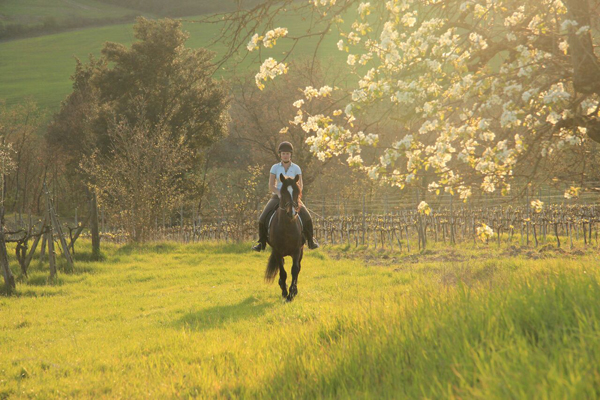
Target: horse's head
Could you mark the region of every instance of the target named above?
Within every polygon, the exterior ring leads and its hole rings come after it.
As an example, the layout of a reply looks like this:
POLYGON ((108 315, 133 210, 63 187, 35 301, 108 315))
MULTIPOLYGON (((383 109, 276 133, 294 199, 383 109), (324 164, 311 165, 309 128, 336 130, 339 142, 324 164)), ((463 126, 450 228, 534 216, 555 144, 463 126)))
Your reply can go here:
POLYGON ((297 184, 300 177, 290 178, 286 177, 282 174, 280 174, 280 181, 282 182, 280 203, 279 207, 285 210, 287 214, 290 218, 294 218, 299 211, 299 201, 301 197, 301 192, 297 184))

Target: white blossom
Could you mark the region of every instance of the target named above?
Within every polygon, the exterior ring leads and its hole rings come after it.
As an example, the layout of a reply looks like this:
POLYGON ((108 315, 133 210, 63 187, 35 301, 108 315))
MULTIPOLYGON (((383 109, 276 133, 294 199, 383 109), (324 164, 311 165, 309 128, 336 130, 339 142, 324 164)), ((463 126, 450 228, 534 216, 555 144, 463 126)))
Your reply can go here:
POLYGON ((252 50, 258 49, 258 42, 260 39, 259 35, 258 34, 254 34, 250 40, 247 46, 248 51, 254 51, 252 50))
POLYGON ((263 63, 260 68, 259 73, 256 74, 255 79, 256 84, 259 89, 264 89, 264 85, 262 82, 268 79, 274 79, 277 75, 281 75, 287 73, 287 65, 283 63, 279 63, 272 58, 267 58, 263 63))

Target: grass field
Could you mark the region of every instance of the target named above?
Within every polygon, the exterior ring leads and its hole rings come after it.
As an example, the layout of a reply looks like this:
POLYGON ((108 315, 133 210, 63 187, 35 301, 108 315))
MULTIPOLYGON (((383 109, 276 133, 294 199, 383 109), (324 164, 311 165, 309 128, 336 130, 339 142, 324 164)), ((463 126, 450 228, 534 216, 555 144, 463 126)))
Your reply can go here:
POLYGON ((600 394, 600 286, 598 282, 598 255, 595 249, 563 253, 530 251, 519 254, 494 246, 439 248, 409 256, 344 248, 307 253, 299 279, 299 295, 291 304, 281 301, 278 286, 261 281, 268 255, 248 252, 248 244, 156 244, 140 246, 104 246, 105 262, 89 262, 89 243, 78 251, 75 274, 60 274, 56 282, 47 283, 48 268, 33 264, 30 276, 18 283, 18 294, 0 298, 0 397, 84 398, 91 397, 142 398, 202 397, 288 398, 597 398, 600 394))
POLYGON ((93 0, 4 0, 0 2, 0 8, 1 20, 8 24, 14 23, 31 24, 39 23, 45 18, 54 18, 59 23, 63 20, 81 18, 92 18, 96 19, 124 17, 135 13, 133 10, 126 8, 106 4, 102 2, 93 0))
MULTIPOLYGON (((0 43, 0 99, 5 99, 8 105, 20 102, 26 97, 32 97, 41 107, 54 111, 58 110, 60 103, 71 90, 72 83, 69 78, 74 71, 75 65, 75 57, 86 60, 89 54, 99 55, 103 42, 110 41, 130 45, 134 39, 132 24, 125 24, 67 32, 0 43)), ((184 22, 184 29, 191 35, 186 45, 191 48, 206 47, 220 31, 218 25, 208 25, 184 22)), ((324 58, 332 56, 345 61, 345 56, 338 51, 335 45, 337 39, 336 35, 332 35, 322 45, 320 56, 324 58)), ((281 21, 282 26, 288 26, 291 35, 299 35, 305 32, 304 22, 298 19, 289 19, 281 21)), ((295 57, 312 56, 315 40, 307 40, 298 45, 294 51, 295 57)), ((281 41, 276 47, 263 52, 264 57, 272 56, 279 59, 283 59, 283 55, 289 48, 289 42, 281 41)), ((239 67, 240 71, 257 72, 259 65, 248 58, 239 67)), ((224 54, 225 48, 221 45, 210 48, 218 54, 224 54)), ((216 76, 229 77, 230 73, 221 70, 216 76)))

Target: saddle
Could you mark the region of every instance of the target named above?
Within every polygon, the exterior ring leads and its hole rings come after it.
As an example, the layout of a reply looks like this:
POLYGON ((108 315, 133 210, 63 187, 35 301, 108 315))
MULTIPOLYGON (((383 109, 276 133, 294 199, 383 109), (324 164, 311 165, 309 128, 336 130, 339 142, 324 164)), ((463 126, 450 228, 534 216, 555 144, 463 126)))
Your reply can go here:
MULTIPOLYGON (((272 211, 268 214, 266 219, 268 222, 266 228, 267 226, 267 238, 269 238, 272 221, 277 210, 277 207, 276 209, 272 211)), ((304 224, 299 214, 298 213, 298 218, 300 222, 302 231, 304 230, 304 224)))

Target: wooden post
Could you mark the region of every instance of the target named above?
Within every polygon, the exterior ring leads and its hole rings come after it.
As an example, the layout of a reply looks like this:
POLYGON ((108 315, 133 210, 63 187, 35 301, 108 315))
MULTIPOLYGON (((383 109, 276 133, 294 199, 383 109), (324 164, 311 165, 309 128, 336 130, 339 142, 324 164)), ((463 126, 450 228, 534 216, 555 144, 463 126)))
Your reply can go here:
POLYGON ((56 260, 54 248, 53 231, 51 214, 49 206, 49 197, 46 190, 47 199, 46 216, 46 220, 48 223, 47 227, 48 227, 46 235, 46 241, 48 248, 48 252, 50 268, 50 279, 54 278, 57 273, 56 264, 56 260))
POLYGON ((74 268, 74 263, 72 258, 65 238, 63 234, 62 228, 54 210, 51 203, 50 199, 48 199, 50 206, 50 211, 51 215, 52 223, 59 237, 60 243, 64 254, 67 261, 68 269, 69 272, 73 272, 74 268))
POLYGON ((51 279, 55 277, 57 273, 56 266, 56 260, 54 248, 53 234, 52 225, 48 224, 49 229, 46 235, 46 241, 48 245, 48 252, 50 268, 50 277, 51 279))
MULTIPOLYGON (((47 219, 50 225, 54 227, 54 229, 58 235, 66 260, 67 258, 68 271, 72 273, 74 266, 73 261, 66 242, 62 229, 51 200, 50 195, 47 189, 46 183, 44 183, 44 188, 46 196, 47 204, 47 219)), ((53 249, 53 243, 52 246, 53 249)))
MULTIPOLYGON (((44 260, 46 249, 46 234, 43 234, 41 240, 40 260, 40 262, 43 262, 44 260)), ((45 225, 44 223, 42 231, 45 227, 45 225)))
POLYGON ((81 225, 79 225, 75 232, 75 234, 71 239, 70 243, 69 244, 69 249, 73 251, 74 253, 74 244, 82 232, 85 227, 89 222, 91 218, 91 214, 89 214, 81 225))
POLYGON ((33 255, 38 245, 40 240, 43 239, 44 233, 44 229, 46 224, 46 220, 44 218, 44 222, 43 222, 41 227, 39 236, 35 238, 31 248, 25 260, 24 265, 25 269, 27 269, 33 257, 33 255))
POLYGON ((362 209, 362 245, 365 245, 365 238, 366 220, 366 215, 365 198, 365 194, 363 194, 362 209))

